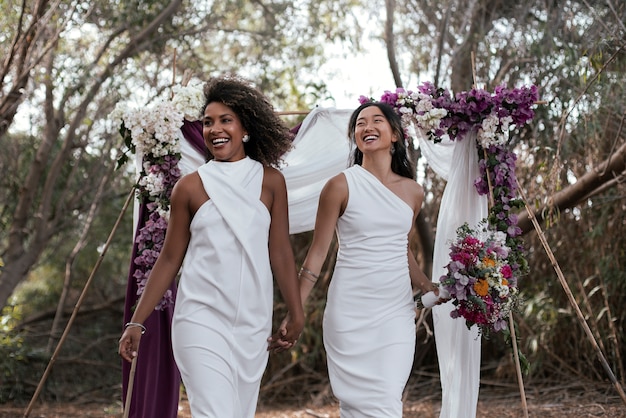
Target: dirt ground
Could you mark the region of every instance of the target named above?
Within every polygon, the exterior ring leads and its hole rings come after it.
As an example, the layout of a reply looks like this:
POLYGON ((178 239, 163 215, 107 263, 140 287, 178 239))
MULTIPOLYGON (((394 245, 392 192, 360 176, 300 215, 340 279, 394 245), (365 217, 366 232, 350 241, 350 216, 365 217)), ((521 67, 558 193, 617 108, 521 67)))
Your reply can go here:
MULTIPOLYGON (((593 389, 581 391, 564 388, 533 390, 526 390, 526 407, 529 418, 593 417, 614 418, 626 417, 626 407, 614 388, 609 387, 601 390, 593 389)), ((120 401, 109 404, 94 403, 74 404, 37 404, 27 417, 34 418, 123 417, 120 401)), ((485 391, 481 390, 477 412, 477 418, 526 418, 519 392, 485 391)), ((339 418, 339 410, 336 402, 324 405, 288 406, 260 406, 255 418, 339 418)), ((405 401, 403 418, 438 418, 441 405, 440 397, 435 394, 426 396, 420 399, 405 401)), ((15 418, 24 417, 26 406, 0 405, 0 418, 15 418)), ((183 398, 180 404, 178 418, 191 418, 187 401, 183 398)))

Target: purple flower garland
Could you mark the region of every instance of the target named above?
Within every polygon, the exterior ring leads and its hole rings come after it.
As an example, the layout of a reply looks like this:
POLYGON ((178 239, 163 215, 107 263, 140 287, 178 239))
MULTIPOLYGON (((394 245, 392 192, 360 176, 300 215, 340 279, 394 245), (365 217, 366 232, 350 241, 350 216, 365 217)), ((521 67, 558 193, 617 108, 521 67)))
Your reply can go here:
MULTIPOLYGON (((181 172, 178 166, 181 157, 180 153, 176 153, 156 158, 151 155, 145 156, 141 178, 147 177, 146 166, 151 175, 162 180, 162 192, 158 195, 153 195, 145 185, 137 184, 136 186, 139 191, 139 197, 142 203, 146 204, 148 216, 144 226, 139 230, 135 239, 138 256, 132 261, 135 263, 136 269, 133 276, 137 282, 137 296, 141 295, 144 291, 147 280, 163 246, 168 220, 171 193, 175 184, 181 176, 181 172)), ((161 310, 174 304, 172 292, 169 288, 155 309, 161 310)))

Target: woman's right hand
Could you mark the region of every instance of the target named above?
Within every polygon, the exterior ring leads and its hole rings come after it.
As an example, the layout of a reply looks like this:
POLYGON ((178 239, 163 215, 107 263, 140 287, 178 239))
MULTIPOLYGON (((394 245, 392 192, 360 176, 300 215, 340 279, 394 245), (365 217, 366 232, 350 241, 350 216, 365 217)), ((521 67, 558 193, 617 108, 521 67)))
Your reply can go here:
POLYGON ((132 362, 133 358, 137 357, 138 353, 138 348, 142 333, 142 328, 135 326, 128 326, 124 331, 119 341, 119 345, 118 352, 121 357, 128 362, 132 362))
POLYGON ((275 334, 268 338, 268 351, 276 353, 291 349, 296 343, 302 331, 304 323, 304 319, 295 321, 292 319, 290 314, 288 314, 279 327, 275 334))

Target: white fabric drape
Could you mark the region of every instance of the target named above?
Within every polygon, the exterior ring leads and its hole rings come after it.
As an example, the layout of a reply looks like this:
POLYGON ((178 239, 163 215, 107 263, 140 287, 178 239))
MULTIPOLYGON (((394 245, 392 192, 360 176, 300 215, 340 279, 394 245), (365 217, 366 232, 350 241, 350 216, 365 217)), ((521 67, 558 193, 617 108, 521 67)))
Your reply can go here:
POLYGON ((290 227, 291 234, 312 230, 314 227, 319 195, 327 180, 349 166, 350 144, 347 136, 348 122, 353 110, 316 107, 306 116, 294 140, 292 149, 283 158, 283 163, 281 170, 285 177, 288 192, 290 227))
MULTIPOLYGON (((447 180, 439 211, 434 249, 432 281, 438 283, 440 277, 446 273, 445 267, 449 261, 449 243, 456 238, 456 229, 467 221, 471 228, 488 215, 488 201, 486 196, 480 196, 474 186, 474 180, 480 176, 475 134, 454 142, 448 140, 435 145, 421 134, 419 140, 420 146, 429 164, 438 175, 447 180)), ((439 418, 475 418, 480 380, 480 359, 481 341, 476 325, 468 330, 463 319, 454 319, 449 316, 454 307, 451 301, 445 304, 433 307, 433 319, 442 390, 442 407, 439 418)))
MULTIPOLYGON (((348 121, 353 110, 315 107, 304 119, 293 141, 293 148, 283 156, 280 169, 285 177, 288 193, 290 233, 293 234, 313 230, 319 195, 326 181, 349 166, 350 146, 347 136, 348 121)), ((181 133, 179 138, 181 146, 181 158, 179 165, 182 175, 189 174, 205 163, 205 157, 184 138, 181 133)), ((137 155, 135 161, 137 173, 141 171, 141 156, 137 155)), ((135 214, 136 219, 138 205, 136 205, 135 214)))

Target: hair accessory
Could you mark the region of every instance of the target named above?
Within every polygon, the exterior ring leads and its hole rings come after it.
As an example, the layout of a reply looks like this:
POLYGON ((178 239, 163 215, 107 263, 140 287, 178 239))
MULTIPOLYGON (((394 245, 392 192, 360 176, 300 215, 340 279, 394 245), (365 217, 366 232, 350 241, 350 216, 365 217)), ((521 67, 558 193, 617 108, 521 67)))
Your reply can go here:
POLYGON ((245 143, 247 143, 250 139, 249 135, 247 134, 246 134, 242 137, 242 141, 245 143))

